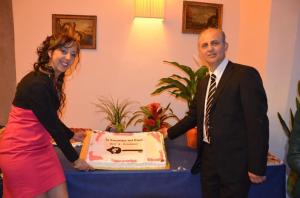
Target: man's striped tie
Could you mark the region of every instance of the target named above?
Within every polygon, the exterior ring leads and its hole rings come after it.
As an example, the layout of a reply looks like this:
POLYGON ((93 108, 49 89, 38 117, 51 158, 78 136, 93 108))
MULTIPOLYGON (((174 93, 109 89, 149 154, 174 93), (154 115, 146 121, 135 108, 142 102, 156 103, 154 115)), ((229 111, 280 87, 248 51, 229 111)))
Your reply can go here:
POLYGON ((216 76, 215 74, 211 74, 210 79, 210 85, 207 99, 206 104, 205 122, 205 131, 209 144, 210 142, 209 125, 210 124, 209 121, 210 112, 212 105, 212 101, 213 101, 216 89, 216 76))

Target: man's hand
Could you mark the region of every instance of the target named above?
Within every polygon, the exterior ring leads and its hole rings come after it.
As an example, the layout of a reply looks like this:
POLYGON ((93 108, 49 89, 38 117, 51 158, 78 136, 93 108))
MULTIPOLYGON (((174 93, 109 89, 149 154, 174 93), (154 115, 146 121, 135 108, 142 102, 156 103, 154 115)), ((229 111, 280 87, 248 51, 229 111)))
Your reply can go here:
POLYGON ((168 136, 168 131, 167 133, 168 129, 169 128, 164 127, 158 130, 158 131, 162 133, 164 138, 166 139, 168 136))
POLYGON ((263 183, 266 179, 266 176, 262 176, 256 175, 250 172, 248 172, 248 175, 251 182, 255 184, 263 183))

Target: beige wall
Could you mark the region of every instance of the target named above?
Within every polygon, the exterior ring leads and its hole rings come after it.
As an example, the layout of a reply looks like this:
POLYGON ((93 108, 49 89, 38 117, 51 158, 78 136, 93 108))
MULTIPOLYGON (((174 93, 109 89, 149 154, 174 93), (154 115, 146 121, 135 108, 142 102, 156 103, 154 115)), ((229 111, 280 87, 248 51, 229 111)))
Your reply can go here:
POLYGON ((16 70, 15 65, 14 42, 13 18, 12 7, 11 0, 1 0, 0 5, 0 38, 2 39, 0 43, 0 125, 5 125, 7 121, 8 115, 9 110, 11 105, 11 101, 13 97, 16 83, 16 70))
POLYGON ((265 1, 257 0, 253 0, 249 1, 240 1, 240 24, 239 33, 238 54, 238 58, 243 64, 255 66, 259 71, 264 79, 266 75, 265 70, 267 60, 268 48, 268 41, 270 21, 271 4, 271 0, 263 0, 265 1))
MULTIPOLYGON (((167 94, 156 96, 150 95, 159 79, 177 72, 177 69, 162 63, 163 60, 171 60, 198 68, 192 56, 197 56, 197 34, 181 34, 182 0, 166 0, 164 22, 144 19, 140 20, 134 20, 134 0, 116 0, 112 1, 98 0, 67 0, 62 2, 58 0, 45 1, 41 2, 37 0, 13 0, 15 26, 17 77, 17 81, 30 70, 36 58, 35 49, 47 34, 51 34, 51 14, 74 14, 97 15, 98 19, 97 40, 97 50, 82 50, 82 55, 80 67, 69 80, 66 88, 68 101, 64 120, 71 126, 77 126, 103 129, 106 124, 102 119, 102 115, 97 113, 93 104, 100 95, 116 97, 123 99, 128 98, 145 104, 155 101, 160 102, 165 105, 170 101, 176 114, 182 117, 187 109, 185 103, 175 99, 167 94), (25 18, 31 23, 24 23, 25 18)), ((239 25, 239 0, 225 0, 216 2, 224 4, 223 26, 228 35, 228 41, 230 45, 228 56, 235 60, 237 55, 239 25)))
MULTIPOLYGON (((82 50, 82 57, 80 67, 67 82, 66 90, 67 94, 67 105, 64 120, 69 126, 78 127, 88 127, 96 129, 103 129, 106 124, 101 114, 97 113, 93 104, 100 95, 123 99, 128 98, 144 104, 155 101, 165 104, 172 101, 172 107, 177 115, 181 118, 187 109, 184 103, 166 94, 155 96, 149 96, 159 79, 179 71, 162 63, 162 60, 173 60, 197 68, 192 56, 197 56, 197 34, 181 34, 182 0, 166 0, 165 17, 164 22, 149 20, 134 20, 134 0, 66 0, 62 1, 56 0, 47 1, 31 0, 13 0, 17 73, 17 81, 32 68, 32 63, 36 60, 35 50, 46 35, 51 34, 51 14, 72 14, 97 15, 98 19, 97 40, 97 50, 82 50), (24 19, 29 22, 24 24, 24 19)), ((295 82, 299 77, 299 59, 295 53, 296 46, 295 41, 299 44, 299 14, 299 0, 269 0, 265 1, 255 0, 250 1, 238 0, 209 0, 205 2, 222 3, 224 7, 223 14, 223 28, 227 34, 229 45, 228 57, 233 61, 254 66, 261 72, 267 91, 270 107, 271 138, 270 143, 272 152, 282 157, 284 156, 285 137, 278 123, 276 111, 287 113, 287 106, 292 106, 290 98, 294 98, 296 93, 291 91, 295 82), (282 74, 284 82, 280 81, 282 74), (283 23, 289 21, 288 25, 283 23), (282 96, 281 100, 277 99, 282 96)))
POLYGON ((270 130, 272 132, 270 135, 271 140, 270 144, 271 148, 282 156, 285 156, 287 148, 287 137, 285 136, 277 117, 277 113, 279 111, 289 125, 289 111, 290 107, 295 112, 295 98, 297 95, 297 83, 300 78, 300 60, 299 56, 300 46, 300 0, 291 0, 287 1, 281 0, 272 0, 271 11, 271 17, 270 25, 267 64, 265 69, 266 73, 265 83, 269 101, 269 108, 270 130))

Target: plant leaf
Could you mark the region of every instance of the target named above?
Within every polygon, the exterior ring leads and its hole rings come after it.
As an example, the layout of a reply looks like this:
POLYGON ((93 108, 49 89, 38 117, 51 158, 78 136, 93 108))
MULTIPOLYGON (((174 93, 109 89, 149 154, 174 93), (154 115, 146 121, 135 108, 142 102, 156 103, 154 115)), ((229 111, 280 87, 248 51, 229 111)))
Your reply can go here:
POLYGON ((300 96, 300 79, 298 82, 298 96, 300 96))
POLYGON ((294 115, 292 111, 292 109, 290 109, 290 119, 291 131, 293 129, 294 125, 294 115))
POLYGON ((185 73, 190 77, 194 76, 194 71, 188 66, 182 65, 176 62, 164 61, 162 62, 167 63, 175 66, 181 70, 185 73))
POLYGON ((126 99, 122 101, 118 99, 114 100, 112 97, 108 98, 103 97, 99 97, 98 99, 98 103, 94 105, 98 108, 98 112, 101 112, 105 114, 105 119, 109 121, 111 126, 112 124, 118 132, 124 131, 129 125, 131 123, 130 118, 131 111, 130 110, 130 106, 134 103, 126 99))
POLYGON ((291 133, 291 132, 286 123, 283 119, 280 113, 277 113, 277 115, 281 124, 282 127, 285 133, 289 138, 291 133))

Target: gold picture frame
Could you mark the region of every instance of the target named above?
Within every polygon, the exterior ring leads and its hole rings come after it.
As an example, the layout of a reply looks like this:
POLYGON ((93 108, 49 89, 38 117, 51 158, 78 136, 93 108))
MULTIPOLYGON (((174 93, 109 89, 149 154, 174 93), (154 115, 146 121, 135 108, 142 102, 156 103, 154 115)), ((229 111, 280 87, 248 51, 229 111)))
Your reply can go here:
POLYGON ((87 15, 72 15, 56 14, 52 14, 52 33, 58 33, 63 27, 64 26, 69 24, 74 25, 75 25, 75 30, 79 32, 81 38, 80 41, 81 49, 96 49, 96 40, 97 20, 97 16, 87 15))
POLYGON ((222 4, 208 3, 199 2, 187 1, 183 1, 183 11, 182 28, 182 32, 185 33, 200 33, 202 29, 209 27, 213 27, 222 29, 222 18, 223 6, 222 4))

